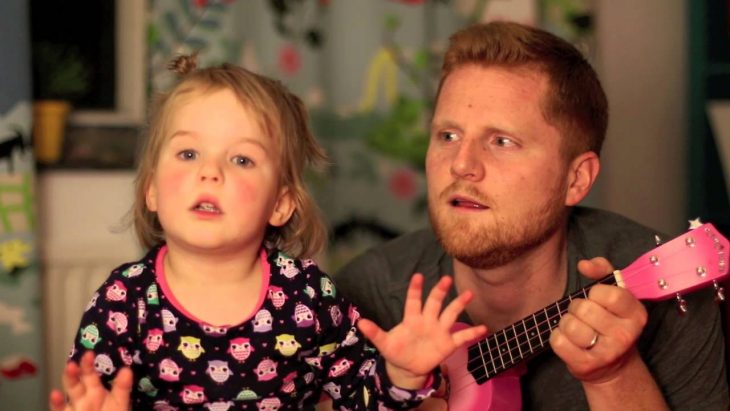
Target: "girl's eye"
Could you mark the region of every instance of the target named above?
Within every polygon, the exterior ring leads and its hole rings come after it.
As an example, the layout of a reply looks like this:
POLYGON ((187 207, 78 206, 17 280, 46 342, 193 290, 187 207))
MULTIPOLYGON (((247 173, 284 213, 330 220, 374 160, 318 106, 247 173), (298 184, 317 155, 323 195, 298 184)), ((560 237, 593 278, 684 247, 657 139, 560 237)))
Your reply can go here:
POLYGON ((177 155, 177 157, 183 160, 191 160, 195 159, 199 156, 198 155, 195 151, 191 150, 181 150, 177 155))
POLYGON ((236 165, 238 165, 244 167, 250 167, 254 165, 254 162, 250 158, 245 156, 238 155, 233 157, 231 161, 236 165))

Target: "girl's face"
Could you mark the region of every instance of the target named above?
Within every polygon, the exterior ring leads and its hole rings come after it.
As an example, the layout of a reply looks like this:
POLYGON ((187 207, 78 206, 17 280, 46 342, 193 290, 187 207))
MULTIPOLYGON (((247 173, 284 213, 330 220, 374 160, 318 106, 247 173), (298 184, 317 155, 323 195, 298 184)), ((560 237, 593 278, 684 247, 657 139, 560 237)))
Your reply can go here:
POLYGON ((269 135, 260 127, 256 116, 238 100, 233 92, 227 89, 203 93, 196 91, 180 100, 172 115, 146 197, 147 208, 156 213, 164 230, 168 246, 204 253, 256 252, 261 246, 267 225, 280 226, 287 222, 294 210, 294 204, 287 189, 279 187, 278 158, 274 137, 269 135))

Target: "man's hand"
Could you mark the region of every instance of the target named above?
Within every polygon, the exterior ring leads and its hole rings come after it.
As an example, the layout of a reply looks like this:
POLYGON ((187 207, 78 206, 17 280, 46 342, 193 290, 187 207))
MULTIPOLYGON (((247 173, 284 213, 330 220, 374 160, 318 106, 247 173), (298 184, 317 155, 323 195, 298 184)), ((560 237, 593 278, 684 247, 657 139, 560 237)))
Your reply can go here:
MULTIPOLYGON (((574 299, 557 327, 553 332, 550 341, 553 350, 565 363, 573 376, 585 383, 601 383, 609 381, 619 376, 624 366, 634 360, 638 359, 638 353, 635 348, 635 344, 647 321, 647 313, 644 307, 628 290, 614 286, 598 284, 591 288, 586 299, 574 299)), ((605 258, 600 257, 578 262, 578 269, 584 276, 598 280, 614 270, 612 266, 605 258)))

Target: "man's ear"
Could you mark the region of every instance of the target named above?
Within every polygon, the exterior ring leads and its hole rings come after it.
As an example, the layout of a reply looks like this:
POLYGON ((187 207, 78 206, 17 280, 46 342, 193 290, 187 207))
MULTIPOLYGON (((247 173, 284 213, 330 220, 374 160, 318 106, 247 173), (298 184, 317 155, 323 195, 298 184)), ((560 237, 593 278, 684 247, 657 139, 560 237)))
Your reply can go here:
POLYGON ((146 205, 149 211, 153 212, 157 212, 157 190, 154 182, 151 177, 147 185, 146 193, 145 198, 146 205))
POLYGON ((577 204, 586 197, 596 180, 600 170, 600 160, 598 156, 595 152, 590 151, 581 154, 576 157, 570 162, 567 177, 567 188, 565 202, 565 206, 573 206, 577 204))
POLYGON ((269 224, 273 226, 278 227, 285 225, 289 220, 296 209, 296 204, 294 200, 292 191, 287 187, 282 187, 279 193, 279 195, 269 220, 269 224))

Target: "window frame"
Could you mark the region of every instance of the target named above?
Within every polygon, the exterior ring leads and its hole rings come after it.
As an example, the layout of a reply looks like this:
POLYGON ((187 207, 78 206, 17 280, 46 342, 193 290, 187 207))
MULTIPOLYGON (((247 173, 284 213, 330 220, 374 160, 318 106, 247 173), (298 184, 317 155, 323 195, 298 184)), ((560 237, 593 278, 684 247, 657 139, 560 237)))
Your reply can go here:
POLYGON ((147 45, 146 40, 147 12, 144 0, 116 0, 115 5, 115 58, 116 62, 115 97, 115 108, 111 110, 75 110, 70 114, 69 123, 76 126, 107 126, 138 125, 143 123, 145 118, 146 100, 145 90, 146 78, 146 57, 147 45))

